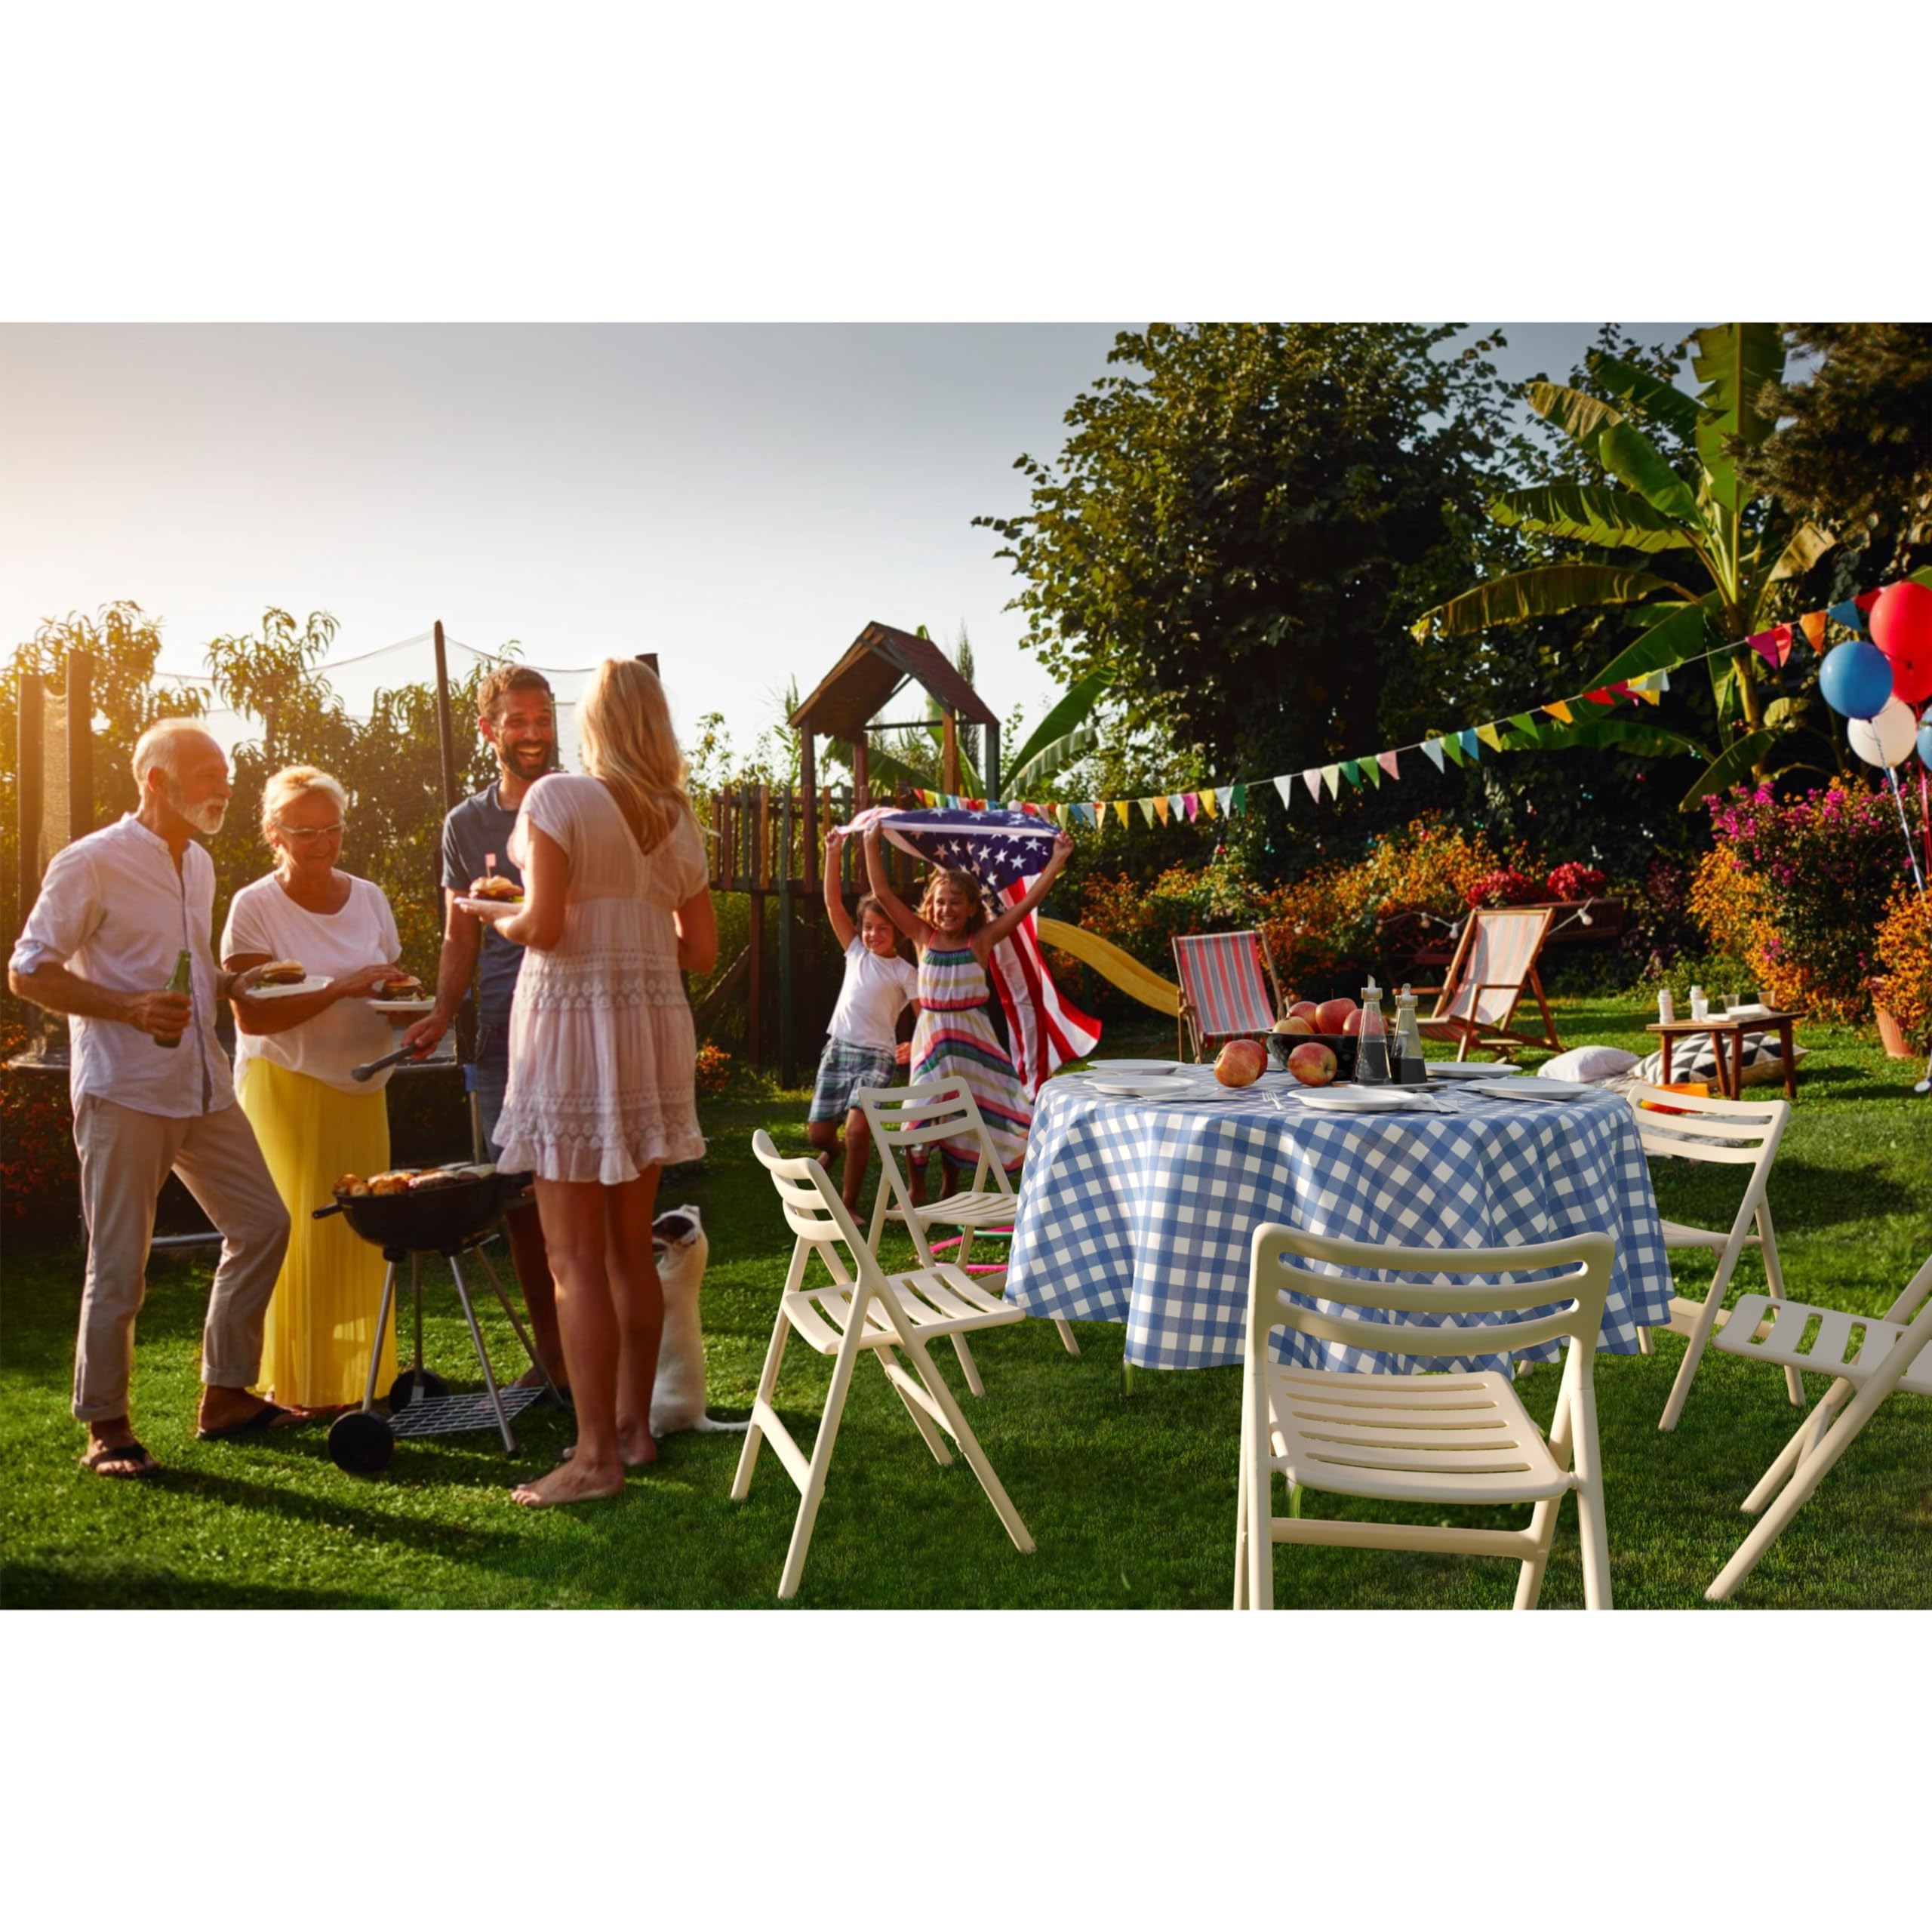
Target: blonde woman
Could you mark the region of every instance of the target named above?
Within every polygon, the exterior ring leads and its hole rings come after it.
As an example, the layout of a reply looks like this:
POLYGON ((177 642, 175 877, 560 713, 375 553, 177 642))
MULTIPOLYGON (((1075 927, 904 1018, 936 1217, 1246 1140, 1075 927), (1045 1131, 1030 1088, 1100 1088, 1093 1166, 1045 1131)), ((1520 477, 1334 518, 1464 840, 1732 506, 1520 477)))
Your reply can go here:
MULTIPOLYGON (((399 941, 392 912, 380 888, 338 869, 346 827, 346 794, 334 777, 309 766, 281 770, 265 786, 261 811, 262 835, 275 857, 275 870, 235 894, 220 945, 226 968, 235 973, 272 961, 295 961, 331 983, 319 991, 283 998, 236 997, 236 1090, 293 1225, 289 1246, 268 1312, 261 1381, 277 1404, 300 1411, 330 1410, 361 1400, 385 1269, 380 1252, 355 1237, 340 1217, 318 1223, 311 1217, 343 1172, 370 1174, 390 1164, 383 1073, 361 1084, 350 1078, 352 1067, 392 1050, 391 1028, 368 1004, 398 971, 399 941)), ((386 1389, 395 1372, 393 1331, 386 1338, 378 1386, 386 1389)))
POLYGON ((533 1172, 577 1423, 576 1448, 555 1471, 512 1492, 518 1504, 540 1507, 614 1494, 623 1489, 625 1469, 656 1460, 648 1418, 663 1322, 663 1297, 652 1255, 652 1224, 660 1167, 703 1154, 694 1097, 695 1035, 680 974, 708 971, 716 960, 716 936, 702 835, 694 818, 663 691, 654 672, 635 660, 605 660, 580 706, 579 731, 587 776, 552 774, 527 792, 509 847, 525 883, 523 906, 491 908, 488 915, 503 937, 527 949, 511 1009, 509 1084, 497 1131, 500 1167, 533 1172))

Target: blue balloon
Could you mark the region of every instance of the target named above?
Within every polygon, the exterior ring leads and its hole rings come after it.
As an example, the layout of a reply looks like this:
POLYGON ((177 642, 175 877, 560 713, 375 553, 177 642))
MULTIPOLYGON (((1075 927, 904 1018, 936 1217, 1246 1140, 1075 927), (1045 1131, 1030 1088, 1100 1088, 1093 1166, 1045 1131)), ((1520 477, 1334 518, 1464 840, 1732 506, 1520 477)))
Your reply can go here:
POLYGON ((1850 718, 1869 719, 1883 709, 1894 694, 1891 663, 1873 645, 1860 639, 1842 643, 1826 654, 1820 673, 1820 689, 1827 703, 1838 713, 1850 718))
POLYGON ((1917 735, 1917 750, 1921 761, 1927 768, 1932 768, 1932 706, 1922 714, 1917 735))

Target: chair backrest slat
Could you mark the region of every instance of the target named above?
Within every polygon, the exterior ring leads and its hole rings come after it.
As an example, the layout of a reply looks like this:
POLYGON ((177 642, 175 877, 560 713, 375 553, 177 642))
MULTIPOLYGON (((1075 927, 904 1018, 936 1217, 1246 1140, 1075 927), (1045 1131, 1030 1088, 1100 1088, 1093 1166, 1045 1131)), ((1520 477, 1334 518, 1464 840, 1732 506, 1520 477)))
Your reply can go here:
POLYGON ((768 1172, 783 1206, 786 1222, 796 1236, 790 1280, 802 1285, 804 1260, 814 1254, 842 1288, 857 1288, 878 1306, 902 1340, 910 1331, 910 1324, 891 1283, 869 1248, 820 1161, 811 1157, 781 1157, 766 1131, 759 1129, 752 1137, 753 1153, 768 1172), (843 1247, 851 1258, 849 1273, 838 1251, 843 1247))
POLYGON ((1681 1094, 1643 1083, 1629 1088, 1626 1095, 1635 1112, 1640 1140, 1647 1154, 1713 1164, 1746 1165, 1767 1174, 1789 1121, 1791 1105, 1786 1100, 1749 1101, 1681 1094))
POLYGON ((1506 1026, 1522 993, 1543 943, 1551 915, 1548 908, 1480 910, 1472 914, 1472 929, 1463 955, 1460 976, 1447 991, 1439 1014, 1499 1029, 1506 1026))

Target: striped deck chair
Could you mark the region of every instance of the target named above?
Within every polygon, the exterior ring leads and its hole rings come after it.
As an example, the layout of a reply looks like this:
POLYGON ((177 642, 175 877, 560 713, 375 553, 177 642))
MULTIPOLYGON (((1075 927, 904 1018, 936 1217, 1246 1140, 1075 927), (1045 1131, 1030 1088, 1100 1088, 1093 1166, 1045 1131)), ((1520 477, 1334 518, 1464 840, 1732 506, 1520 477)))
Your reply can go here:
POLYGON ((1176 937, 1172 942, 1180 990, 1179 1018, 1191 1038, 1195 1058, 1203 1059, 1212 1043, 1237 1036, 1268 1034, 1281 1008, 1281 992, 1264 934, 1250 930, 1225 934, 1176 937))
POLYGON ((1545 1046, 1555 1053, 1563 1050, 1537 969, 1537 961, 1555 912, 1552 906, 1475 911, 1464 930, 1434 1012, 1418 1023, 1424 1037, 1457 1042, 1459 1061, 1467 1058, 1472 1049, 1488 1049, 1506 1057, 1522 1045, 1545 1046), (1511 1030, 1510 1023, 1526 989, 1533 992, 1543 1020, 1541 1035, 1511 1030))

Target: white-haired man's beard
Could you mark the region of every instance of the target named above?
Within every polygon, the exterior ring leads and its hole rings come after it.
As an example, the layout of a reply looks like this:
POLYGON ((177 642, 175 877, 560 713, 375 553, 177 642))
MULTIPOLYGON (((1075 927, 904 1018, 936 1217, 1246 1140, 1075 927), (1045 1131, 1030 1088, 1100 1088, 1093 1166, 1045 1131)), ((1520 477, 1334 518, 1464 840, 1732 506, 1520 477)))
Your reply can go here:
POLYGON ((227 801, 216 798, 192 807, 185 803, 180 784, 171 779, 167 782, 166 792, 170 807, 197 831, 211 836, 219 832, 225 820, 227 801))

